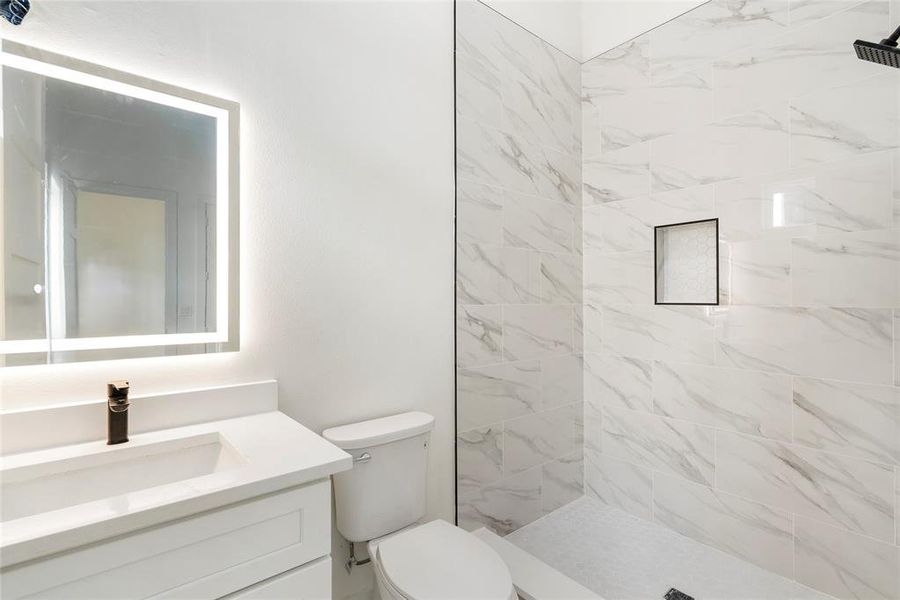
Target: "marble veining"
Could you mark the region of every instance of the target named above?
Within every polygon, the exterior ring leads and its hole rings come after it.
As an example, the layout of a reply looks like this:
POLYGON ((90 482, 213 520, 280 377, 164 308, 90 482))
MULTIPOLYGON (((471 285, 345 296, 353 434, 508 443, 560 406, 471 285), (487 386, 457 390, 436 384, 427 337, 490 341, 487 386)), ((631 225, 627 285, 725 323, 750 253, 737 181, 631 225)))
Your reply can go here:
POLYGON ((749 48, 725 56, 714 63, 716 113, 721 116, 742 112, 784 97, 794 96, 807 90, 859 80, 880 73, 879 66, 871 63, 860 63, 847 43, 847 39, 882 39, 888 22, 888 0, 871 0, 805 27, 799 27, 791 20, 791 30, 779 36, 763 39, 749 48))
POLYGON ((469 305, 457 307, 457 361, 459 366, 466 366, 499 362, 502 351, 501 306, 485 306, 469 305))
POLYGON ((653 479, 653 519, 693 539, 700 541, 786 577, 793 577, 793 542, 792 519, 790 513, 772 508, 676 478, 654 472, 653 479))
POLYGON ((643 413, 604 406, 602 427, 603 431, 602 444, 603 452, 615 458, 650 468, 661 470, 706 485, 712 484, 714 467, 713 430, 700 426, 643 413))
MULTIPOLYGON (((584 494, 753 564, 841 598, 900 598, 900 396, 900 95, 897 72, 855 59, 852 39, 880 39, 894 28, 900 5, 896 0, 713 0, 582 65, 582 217, 584 376, 584 494), (719 218, 719 306, 699 308, 653 305, 653 230, 654 226, 719 218)), ((726 577, 727 588, 694 597, 727 598, 739 591, 748 598, 779 597, 775 591, 752 593, 726 577)), ((580 557, 563 563, 591 578, 606 567, 580 557)), ((794 582, 783 598, 822 597, 794 582)), ((584 500, 578 500, 532 525, 537 529, 584 500)), ((612 599, 620 588, 604 584, 598 591, 612 599)), ((627 599, 661 596, 661 592, 632 593, 627 599)), ((577 535, 558 547, 579 546, 577 535)))
POLYGON ((793 387, 793 427, 795 442, 811 447, 887 464, 900 465, 900 388, 891 386, 877 386, 795 377, 793 387))
POLYGON ((542 469, 537 467, 483 486, 468 484, 464 481, 458 482, 458 508, 459 526, 471 531, 485 525, 500 535, 505 535, 542 516, 541 491, 542 469))
POLYGON ((723 429, 787 441, 791 440, 791 377, 762 372, 655 361, 652 369, 653 410, 660 415, 682 419, 723 429))
POLYGON ((549 513, 583 496, 584 478, 584 470, 582 453, 580 449, 572 453, 572 454, 544 464, 542 468, 542 510, 549 513))
POLYGON ((798 517, 795 522, 795 577, 799 582, 814 586, 839 598, 851 598, 873 600, 887 600, 897 598, 900 593, 900 570, 897 566, 900 561, 900 550, 897 546, 883 543, 808 519, 798 517))
POLYGON ((506 476, 570 454, 576 450, 576 422, 575 415, 580 406, 569 405, 507 421, 504 425, 503 436, 503 471, 506 476))
POLYGON ((580 256, 568 254, 555 254, 543 253, 540 260, 541 284, 541 302, 545 304, 582 304, 582 261, 580 256))
POLYGON ((870 307, 892 307, 900 304, 900 230, 895 229, 817 236, 810 239, 793 239, 791 253, 793 261, 792 281, 793 285, 792 296, 794 304, 812 305, 870 307))
POLYGON ((615 354, 637 358, 667 360, 700 364, 713 364, 715 355, 714 342, 714 321, 706 307, 672 306, 617 305, 603 308, 603 344, 605 349, 615 354))
POLYGON ((716 482, 718 488, 747 498, 887 541, 894 541, 893 500, 893 471, 890 467, 757 438, 719 432, 716 437, 716 453, 717 457, 716 482))
POLYGON ((720 365, 872 383, 887 383, 891 382, 892 354, 891 311, 885 309, 773 307, 749 306, 730 306, 717 316, 716 331, 716 364, 720 365))
POLYGON ((720 217, 720 234, 723 239, 734 242, 776 238, 809 237, 817 233, 860 231, 891 228, 893 220, 892 209, 891 152, 878 152, 807 167, 721 183, 716 186, 716 207, 720 217))
POLYGON ((494 424, 538 411, 541 407, 542 381, 542 371, 540 361, 533 360, 457 369, 457 401, 459 410, 457 425, 458 431, 465 431, 471 428, 494 424))
POLYGON ((829 89, 826 93, 818 92, 798 97, 791 102, 791 166, 798 166, 870 152, 894 149, 900 144, 900 116, 896 110, 898 99, 898 88, 896 74, 887 72, 866 80, 829 89), (867 98, 866 110, 847 110, 860 98, 867 98))
POLYGON ((603 405, 652 412, 652 367, 649 361, 606 354, 586 354, 584 358, 584 395, 586 401, 596 401, 603 405))
POLYGON ((469 481, 482 484, 489 483, 499 480, 502 475, 502 432, 496 428, 488 427, 487 428, 475 429, 464 432, 457 435, 458 478, 462 481, 469 481))
POLYGON ((541 378, 541 406, 545 409, 568 404, 574 404, 582 401, 583 395, 583 371, 582 356, 575 354, 556 356, 543 359, 540 364, 541 378))
POLYGON ((652 485, 651 470, 614 459, 605 454, 586 448, 585 453, 585 494, 603 501, 607 505, 614 506, 635 515, 649 520, 651 516, 651 493, 652 485))

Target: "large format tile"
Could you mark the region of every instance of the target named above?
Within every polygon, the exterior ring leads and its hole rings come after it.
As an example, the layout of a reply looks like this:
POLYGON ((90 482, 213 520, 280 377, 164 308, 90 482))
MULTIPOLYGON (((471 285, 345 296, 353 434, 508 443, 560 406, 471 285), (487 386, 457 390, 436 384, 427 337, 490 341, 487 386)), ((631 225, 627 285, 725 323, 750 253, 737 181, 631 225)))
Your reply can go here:
POLYGON ((900 305, 900 229, 834 234, 792 241, 792 295, 794 304, 799 305, 853 306, 858 307, 891 307, 900 305))
POLYGON ((872 383, 890 383, 892 376, 892 354, 891 311, 887 309, 854 309, 731 306, 720 310, 716 325, 716 364, 721 365, 872 383))
POLYGON ((603 345, 611 353, 635 358, 664 360, 711 365, 714 361, 714 321, 706 307, 682 306, 667 306, 620 305, 603 309, 603 345))
POLYGON ((585 109, 598 109, 605 98, 626 94, 630 91, 648 86, 650 82, 650 41, 648 36, 639 36, 585 62, 581 70, 582 92, 582 101, 585 109))
POLYGON ((575 218, 572 206, 531 196, 507 192, 503 199, 502 222, 503 241, 508 246, 553 252, 573 252, 575 218))
POLYGON ((541 257, 540 272, 540 292, 541 302, 545 304, 582 304, 582 259, 580 255, 570 254, 557 254, 543 253, 541 257))
POLYGON ((501 307, 497 305, 488 306, 472 305, 457 306, 457 320, 456 324, 457 338, 457 366, 466 366, 485 365, 500 362, 502 358, 502 334, 501 307))
POLYGON ((501 74, 484 61, 464 52, 458 52, 456 56, 457 60, 456 77, 456 109, 459 116, 484 123, 497 128, 503 127, 504 121, 501 74))
POLYGON ((716 484, 718 489, 812 518, 830 523, 886 541, 894 541, 893 502, 893 472, 891 467, 748 436, 719 431, 716 437, 716 484))
POLYGON ((457 426, 459 431, 465 431, 472 428, 499 423, 506 420, 539 411, 541 407, 541 366, 539 361, 523 361, 460 369, 457 373, 457 426))
POLYGON ((538 467, 503 479, 494 483, 485 485, 459 484, 458 505, 458 520, 461 527, 470 531, 484 526, 501 535, 505 535, 542 516, 541 491, 542 469, 538 467))
POLYGON ((457 247, 457 302, 468 304, 537 303, 540 299, 540 255, 536 252, 522 249, 478 244, 459 243, 457 247))
POLYGON ((787 577, 793 577, 793 542, 792 519, 790 513, 713 490, 707 487, 654 472, 653 479, 653 520, 682 534, 787 577))
POLYGON ((459 434, 456 441, 457 455, 457 477, 461 483, 485 484, 494 482, 500 479, 502 475, 502 430, 498 427, 489 427, 470 430, 459 434))
POLYGON ((580 66, 577 61, 565 55, 522 27, 482 3, 463 1, 456 5, 456 29, 457 51, 475 57, 503 75, 505 81, 524 83, 549 96, 560 99, 567 98, 577 101, 580 84, 580 66))
POLYGON ((708 67, 657 78, 649 85, 631 90, 626 93, 608 95, 600 99, 599 122, 603 152, 627 147, 687 129, 699 126, 713 120, 712 102, 713 97, 711 68, 708 67))
POLYGON ((643 143, 612 151, 606 151, 602 154, 593 157, 585 158, 583 165, 583 192, 582 199, 585 206, 648 195, 650 191, 650 145, 643 143))
POLYGON ((735 2, 727 0, 713 0, 666 23, 651 32, 651 74, 654 80, 674 72, 695 69, 709 63, 713 57, 719 56, 756 41, 785 31, 789 23, 788 3, 783 0, 761 0, 750 2, 735 2))
POLYGON ((794 415, 793 420, 794 440, 798 443, 811 447, 888 464, 900 464, 900 388, 889 386, 875 386, 806 378, 795 378, 793 388, 794 415))
POLYGON ((529 84, 517 82, 505 86, 503 97, 506 128, 514 133, 541 145, 575 156, 579 155, 581 151, 580 132, 581 128, 579 103, 570 97, 557 98, 539 90, 529 84))
POLYGON ((790 0, 790 22, 792 27, 799 27, 829 16, 833 14, 850 8, 865 1, 866 0, 790 0))
POLYGON ((787 168, 789 161, 789 121, 787 104, 779 104, 757 109, 751 112, 726 118, 704 126, 651 141, 651 189, 656 192, 695 186, 787 168))
POLYGON ((457 172, 460 178, 501 187, 512 191, 539 196, 554 201, 576 204, 580 201, 581 183, 580 162, 570 155, 538 146, 518 136, 486 126, 477 122, 461 118, 457 122, 457 172))
POLYGON ((609 354, 585 354, 584 359, 584 399, 601 405, 652 412, 652 370, 650 362, 632 358, 616 356, 609 354))
POLYGON ((877 600, 893 600, 900 596, 900 548, 798 516, 795 521, 795 577, 799 582, 824 591, 840 599, 877 600))
POLYGON ((645 519, 651 519, 652 473, 649 469, 611 458, 607 455, 585 448, 585 493, 599 499, 605 503, 645 519))
POLYGON ((888 71, 867 80, 820 91, 796 98, 791 103, 791 166, 800 166, 860 154, 896 148, 900 142, 900 116, 897 109, 898 97, 898 74, 888 71), (860 105, 861 98, 865 103, 860 105))
POLYGON ((543 512, 549 512, 557 509, 581 497, 584 492, 584 467, 581 449, 571 454, 554 461, 544 464, 542 468, 542 487, 541 491, 542 505, 543 512))
POLYGON ((651 304, 653 300, 653 260, 651 251, 642 251, 611 253, 597 253, 589 250, 584 257, 584 268, 583 285, 585 302, 596 305, 639 304, 651 304))
POLYGON ((712 429, 641 412, 604 407, 602 424, 603 436, 601 444, 604 452, 612 457, 645 467, 663 471, 705 485, 712 485, 715 453, 712 429))
POLYGON ((720 244, 720 302, 724 304, 791 305, 791 241, 787 239, 765 239, 720 244))
POLYGON ((762 39, 749 48, 724 56, 714 63, 716 114, 722 116, 743 112, 756 106, 824 87, 829 87, 879 74, 880 66, 870 63, 861 63, 846 40, 861 39, 882 39, 888 26, 888 0, 871 0, 852 7, 838 15, 799 28, 794 27, 787 33, 772 38, 762 39))
POLYGON ((653 250, 653 230, 655 226, 715 218, 715 198, 713 186, 701 186, 693 188, 654 194, 650 196, 608 203, 584 208, 585 250, 592 249, 603 252, 648 251, 653 250))
POLYGON ((583 384, 583 365, 581 356, 573 354, 547 358, 541 361, 541 404, 544 409, 581 402, 583 398, 582 390, 583 384))
POLYGON ((469 242, 489 244, 500 244, 503 240, 503 212, 504 196, 501 189, 468 181, 459 181, 457 187, 457 233, 459 242, 469 242))
POLYGON ((503 308, 503 354, 505 359, 510 361, 531 359, 571 353, 573 349, 573 308, 569 306, 543 305, 510 305, 503 308))
POLYGON ((582 351, 588 353, 597 353, 602 352, 603 348, 602 333, 602 309, 601 307, 585 303, 582 307, 582 332, 583 336, 582 345, 582 351))
POLYGON ((818 232, 860 231, 891 228, 893 220, 892 211, 891 152, 880 152, 842 159, 834 162, 762 175, 749 178, 716 184, 716 207, 720 220, 720 236, 725 240, 732 242, 778 237, 807 237, 818 232))
POLYGON ((893 309, 893 336, 894 342, 893 346, 894 362, 894 374, 893 378, 895 386, 900 386, 900 309, 893 309))
POLYGON ((653 366, 653 409, 657 414, 690 421, 723 429, 787 441, 791 440, 791 380, 790 376, 754 371, 702 366, 656 361, 653 366))
POLYGON ((503 467, 504 475, 510 475, 570 454, 575 451, 577 438, 576 423, 576 413, 581 409, 580 405, 570 405, 515 419, 505 422, 503 432, 503 467))

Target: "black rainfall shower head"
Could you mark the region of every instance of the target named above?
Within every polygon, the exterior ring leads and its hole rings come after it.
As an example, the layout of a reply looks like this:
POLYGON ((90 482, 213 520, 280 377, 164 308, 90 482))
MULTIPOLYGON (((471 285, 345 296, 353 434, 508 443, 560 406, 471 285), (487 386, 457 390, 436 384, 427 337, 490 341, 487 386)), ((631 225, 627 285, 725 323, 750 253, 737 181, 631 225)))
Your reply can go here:
POLYGON ((14 25, 20 25, 27 15, 30 8, 30 0, 0 0, 0 15, 14 25))
POLYGON ((879 43, 875 43, 859 40, 854 41, 854 48, 859 59, 896 68, 900 68, 900 50, 898 47, 897 41, 900 36, 900 26, 891 36, 883 40, 879 43))

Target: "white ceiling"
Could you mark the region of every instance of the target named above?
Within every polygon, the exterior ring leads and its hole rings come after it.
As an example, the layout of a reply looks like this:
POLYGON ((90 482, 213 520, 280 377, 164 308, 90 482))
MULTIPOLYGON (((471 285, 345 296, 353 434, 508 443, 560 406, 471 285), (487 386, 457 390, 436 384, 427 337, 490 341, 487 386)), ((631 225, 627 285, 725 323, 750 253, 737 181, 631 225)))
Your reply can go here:
POLYGON ((482 0, 488 5, 578 60, 584 61, 604 52, 705 2, 707 0, 482 0))

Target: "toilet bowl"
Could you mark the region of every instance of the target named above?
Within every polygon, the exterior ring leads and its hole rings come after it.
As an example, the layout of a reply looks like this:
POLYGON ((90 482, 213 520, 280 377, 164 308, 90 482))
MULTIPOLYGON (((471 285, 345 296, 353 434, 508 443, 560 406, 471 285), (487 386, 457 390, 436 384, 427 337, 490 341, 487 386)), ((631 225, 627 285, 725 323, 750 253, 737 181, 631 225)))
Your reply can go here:
POLYGON ((368 549, 373 565, 381 600, 513 600, 517 598, 507 566, 493 549, 473 535, 442 520, 436 520, 422 525, 414 526, 369 542, 368 549))

